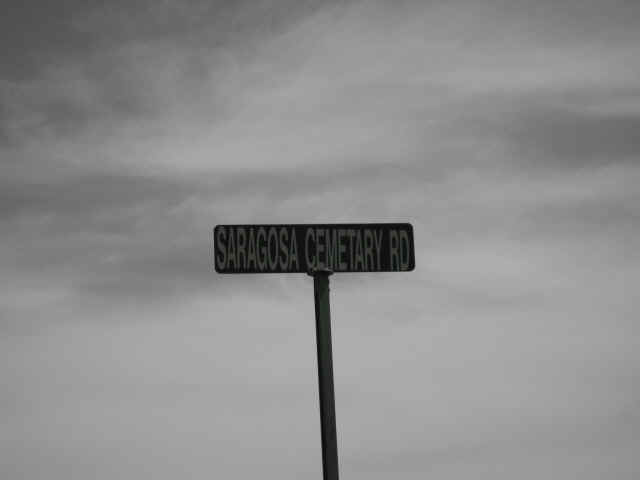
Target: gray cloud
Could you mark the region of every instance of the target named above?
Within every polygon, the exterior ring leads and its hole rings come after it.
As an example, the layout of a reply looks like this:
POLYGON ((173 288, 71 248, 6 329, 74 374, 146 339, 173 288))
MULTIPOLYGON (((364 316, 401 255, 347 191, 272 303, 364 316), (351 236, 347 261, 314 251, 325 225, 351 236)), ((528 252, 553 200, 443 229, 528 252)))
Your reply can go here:
POLYGON ((97 51, 112 49, 127 43, 141 41, 156 41, 168 38, 177 42, 199 42, 209 39, 214 45, 234 38, 275 32, 279 29, 329 3, 316 1, 294 2, 243 2, 225 0, 206 2, 198 0, 188 0, 177 3, 158 3, 145 0, 111 2, 108 6, 98 2, 81 2, 72 0, 63 2, 8 2, 0 26, 3 34, 2 51, 4 60, 0 72, 5 78, 20 79, 32 77, 44 66, 55 64, 64 58, 84 60, 97 51))
MULTIPOLYGON (((161 201, 170 206, 182 200, 193 191, 193 186, 182 183, 178 180, 162 178, 136 177, 129 175, 91 174, 68 179, 59 183, 20 185, 3 184, 1 200, 2 212, 6 217, 24 214, 32 214, 41 215, 56 214, 72 216, 88 216, 106 211, 131 209, 147 201, 154 202, 161 201)), ((82 218, 83 223, 88 219, 82 218)))
POLYGON ((604 165, 612 163, 629 162, 636 164, 640 161, 640 142, 638 134, 640 130, 640 116, 632 115, 601 115, 550 109, 546 111, 530 111, 510 123, 507 127, 517 147, 521 149, 523 156, 537 158, 541 162, 553 162, 556 166, 579 167, 593 165, 604 165))

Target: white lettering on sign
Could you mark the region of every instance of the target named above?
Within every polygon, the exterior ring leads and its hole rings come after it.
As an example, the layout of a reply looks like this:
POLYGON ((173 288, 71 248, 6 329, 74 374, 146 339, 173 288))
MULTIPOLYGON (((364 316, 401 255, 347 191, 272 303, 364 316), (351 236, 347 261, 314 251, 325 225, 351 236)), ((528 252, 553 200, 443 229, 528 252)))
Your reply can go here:
POLYGON ((256 268, 256 247, 255 242, 254 229, 249 229, 248 245, 247 260, 247 264, 248 268, 256 268))
POLYGON ((407 271, 409 269, 410 261, 410 247, 408 233, 404 230, 389 230, 389 242, 390 266, 391 270, 407 271))
POLYGON ((355 236, 355 230, 353 229, 347 229, 347 234, 349 238, 349 267, 352 271, 354 268, 354 250, 353 239, 355 236))
POLYGON ((324 256, 324 263, 322 260, 322 253, 326 251, 324 240, 325 234, 325 229, 315 229, 316 251, 316 268, 322 269, 327 267, 326 262, 326 253, 324 256))
POLYGON ((261 270, 265 270, 266 264, 266 254, 267 248, 266 235, 266 231, 262 226, 258 230, 256 239, 257 255, 258 253, 257 262, 258 268, 261 270))
POLYGON ((357 230, 353 229, 310 228, 305 231, 305 241, 306 263, 308 269, 323 268, 328 268, 336 272, 349 270, 354 271, 382 271, 381 257, 382 253, 382 242, 383 232, 370 229, 357 230))
POLYGON ((399 266, 398 239, 398 234, 396 230, 389 230, 390 260, 390 268, 393 270, 398 270, 399 266))
POLYGON ((364 259, 367 271, 374 269, 373 254, 373 234, 371 230, 366 229, 364 232, 364 259))
POLYGON ((218 269, 223 269, 226 264, 227 253, 226 242, 226 229, 223 227, 217 229, 216 246, 217 244, 217 252, 215 252, 215 258, 216 264, 218 269))
POLYGON ((262 271, 268 270, 275 271, 278 267, 283 270, 298 268, 298 249, 295 235, 293 229, 289 230, 285 227, 278 229, 271 227, 268 232, 262 227, 257 229, 241 227, 229 227, 219 226, 216 232, 216 246, 215 259, 217 267, 221 270, 230 269, 251 271, 255 270, 262 271))
POLYGON ((382 240, 383 232, 381 231, 374 231, 375 236, 376 254, 378 270, 382 269, 381 261, 382 245, 382 240))
POLYGON ((288 242, 288 234, 286 229, 282 228, 279 233, 280 252, 279 263, 281 269, 283 270, 287 269, 288 265, 288 257, 289 253, 288 242))
POLYGON ((346 272, 407 271, 413 269, 412 234, 405 228, 381 228, 376 225, 371 228, 355 228, 347 224, 342 228, 320 225, 311 225, 301 229, 290 225, 220 226, 215 229, 215 250, 214 255, 216 267, 219 271, 240 272, 292 272, 304 269, 308 271, 327 268, 335 272, 346 272))
POLYGON ((328 268, 336 272, 339 266, 338 255, 338 231, 334 229, 332 230, 327 230, 326 240, 327 244, 326 252, 327 258, 327 264, 328 268))
POLYGON ((305 237, 306 266, 309 271, 315 268, 315 255, 310 258, 311 250, 309 241, 312 237, 315 244, 315 235, 313 229, 309 228, 306 232, 305 237))
POLYGON ((408 235, 405 230, 399 230, 400 246, 400 253, 401 251, 400 260, 400 270, 404 271, 408 270, 409 266, 409 258, 410 248, 408 235))
POLYGON ((236 266, 236 255, 235 240, 235 236, 232 228, 231 227, 230 232, 228 247, 227 253, 228 252, 227 268, 233 267, 234 269, 236 266))
POLYGON ((363 253, 361 233, 359 229, 356 232, 356 236, 355 259, 355 270, 363 270, 363 253))
POLYGON ((298 261, 298 257, 297 244, 296 235, 292 229, 290 241, 289 260, 288 269, 293 271, 295 263, 295 269, 299 269, 298 261))
POLYGON ((275 271, 277 266, 278 247, 277 243, 278 237, 275 227, 270 227, 268 234, 268 246, 267 250, 268 254, 268 261, 270 271, 275 271))
POLYGON ((244 228, 240 227, 237 230, 237 244, 236 257, 239 265, 243 265, 245 258, 245 232, 244 228))
POLYGON ((338 229, 338 269, 341 270, 347 270, 347 263, 343 259, 344 255, 347 250, 346 246, 343 242, 343 239, 346 237, 347 233, 345 229, 338 229))

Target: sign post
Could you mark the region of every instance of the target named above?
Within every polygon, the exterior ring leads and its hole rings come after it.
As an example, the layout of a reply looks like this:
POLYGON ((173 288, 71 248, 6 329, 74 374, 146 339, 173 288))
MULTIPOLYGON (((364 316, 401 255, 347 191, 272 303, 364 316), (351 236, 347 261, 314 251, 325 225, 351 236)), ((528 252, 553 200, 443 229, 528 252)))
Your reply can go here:
POLYGON ((338 460, 337 437, 333 372, 329 295, 329 277, 332 273, 329 269, 313 271, 309 273, 314 278, 314 291, 317 352, 320 416, 321 420, 321 433, 323 480, 338 480, 338 460))
POLYGON ((329 298, 329 276, 334 273, 395 272, 412 271, 415 267, 413 228, 407 223, 366 224, 227 225, 218 225, 214 228, 212 256, 216 272, 224 274, 259 273, 306 273, 313 277, 316 331, 323 476, 323 480, 338 480, 338 459, 329 298))

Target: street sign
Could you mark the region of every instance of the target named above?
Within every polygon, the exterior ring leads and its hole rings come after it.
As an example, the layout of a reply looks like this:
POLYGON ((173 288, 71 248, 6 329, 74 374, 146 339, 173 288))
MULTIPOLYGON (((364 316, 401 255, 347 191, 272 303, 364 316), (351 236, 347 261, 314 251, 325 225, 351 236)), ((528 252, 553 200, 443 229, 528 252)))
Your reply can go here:
POLYGON ((217 225, 213 230, 213 245, 212 254, 216 273, 307 273, 314 277, 314 292, 321 433, 323 480, 338 480, 338 457, 330 318, 329 291, 329 277, 332 273, 347 272, 385 272, 410 271, 415 268, 413 229, 409 223, 372 223, 368 224, 299 224, 217 225))
POLYGON ((326 269, 334 273, 347 272, 387 272, 410 271, 415 268, 413 229, 409 223, 371 223, 367 224, 323 224, 217 225, 213 231, 213 257, 216 273, 307 273, 326 269))

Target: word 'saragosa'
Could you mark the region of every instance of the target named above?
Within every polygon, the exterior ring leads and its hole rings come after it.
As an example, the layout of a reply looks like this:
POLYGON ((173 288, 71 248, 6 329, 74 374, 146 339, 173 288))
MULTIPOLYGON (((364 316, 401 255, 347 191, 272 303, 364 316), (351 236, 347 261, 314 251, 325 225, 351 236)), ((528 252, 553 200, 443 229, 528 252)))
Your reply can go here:
POLYGON ((408 271, 415 269, 415 257, 412 225, 406 224, 342 224, 294 225, 217 225, 213 232, 213 251, 215 270, 220 273, 302 273, 320 269, 329 269, 335 272, 375 272, 408 271))

